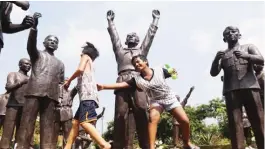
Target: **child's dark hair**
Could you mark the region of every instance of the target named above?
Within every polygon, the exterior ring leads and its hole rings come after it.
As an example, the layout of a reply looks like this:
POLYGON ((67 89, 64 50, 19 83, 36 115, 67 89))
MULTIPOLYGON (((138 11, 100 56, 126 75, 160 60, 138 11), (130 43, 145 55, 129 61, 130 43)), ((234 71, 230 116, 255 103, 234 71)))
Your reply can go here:
POLYGON ((137 56, 133 56, 131 62, 133 65, 133 61, 137 58, 140 58, 142 61, 147 62, 147 66, 149 66, 149 63, 147 58, 145 57, 147 56, 141 55, 135 55, 137 56))
POLYGON ((86 55, 90 56, 93 61, 99 56, 99 52, 98 52, 97 48, 95 48, 93 44, 89 42, 86 42, 86 45, 81 48, 83 48, 82 53, 84 54, 88 54, 86 55))

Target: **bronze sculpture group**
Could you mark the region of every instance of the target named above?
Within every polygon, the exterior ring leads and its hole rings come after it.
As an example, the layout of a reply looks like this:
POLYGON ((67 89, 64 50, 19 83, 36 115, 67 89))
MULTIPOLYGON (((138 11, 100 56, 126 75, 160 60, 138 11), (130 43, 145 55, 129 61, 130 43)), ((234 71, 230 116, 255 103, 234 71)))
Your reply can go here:
MULTIPOLYGON (((36 13, 32 16, 26 16, 21 24, 17 25, 11 23, 10 18, 10 13, 14 4, 26 11, 29 7, 29 2, 15 2, 0 2, 1 23, 0 44, 0 52, 4 45, 2 33, 14 33, 31 28, 28 39, 27 50, 30 59, 21 59, 19 62, 19 71, 9 73, 7 80, 6 87, 7 93, 0 96, 0 125, 4 127, 0 145, 0 149, 8 149, 10 146, 15 126, 16 130, 15 138, 18 149, 27 149, 31 147, 37 114, 40 113, 40 149, 55 149, 60 129, 63 129, 64 144, 72 126, 71 121, 73 117, 72 108, 72 101, 77 92, 78 88, 74 88, 70 91, 64 89, 63 85, 65 81, 64 66, 63 62, 55 57, 54 52, 58 48, 59 40, 55 35, 48 35, 43 42, 45 48, 42 52, 37 49, 37 33, 38 19, 43 15, 36 13), (27 74, 31 68, 31 75, 27 74)), ((263 70, 264 60, 258 49, 253 44, 240 45, 239 42, 241 35, 238 28, 231 26, 227 26, 223 33, 223 40, 229 45, 226 50, 217 52, 216 56, 213 61, 210 73, 213 76, 217 76, 222 69, 224 71, 223 84, 223 94, 225 97, 228 116, 232 148, 235 149, 244 149, 244 141, 242 113, 242 106, 244 106, 250 122, 255 136, 258 149, 263 149, 264 145, 264 77, 263 70)), ((149 124, 149 103, 146 93, 136 88, 115 90, 115 107, 113 143, 112 149, 133 149, 134 132, 137 132, 140 147, 144 149, 149 149, 148 122, 149 124)), ((107 14, 108 28, 117 64, 118 82, 128 81, 134 76, 140 74, 135 69, 131 62, 132 57, 139 55, 143 55, 147 57, 158 28, 158 21, 160 17, 160 12, 154 9, 152 13, 153 20, 144 39, 140 47, 138 47, 140 40, 137 34, 133 32, 128 34, 125 43, 128 47, 123 47, 114 23, 115 13, 110 10, 107 14)), ((178 140, 178 124, 174 119, 174 135, 175 145, 178 140)), ((184 100, 182 106, 185 106, 190 95, 194 88, 191 88, 190 92, 184 100)))

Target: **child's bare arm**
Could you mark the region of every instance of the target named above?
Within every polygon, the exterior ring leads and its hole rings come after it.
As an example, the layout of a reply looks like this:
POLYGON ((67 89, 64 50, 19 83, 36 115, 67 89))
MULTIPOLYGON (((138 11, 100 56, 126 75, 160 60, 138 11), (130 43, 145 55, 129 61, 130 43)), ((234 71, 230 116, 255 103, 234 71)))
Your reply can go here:
POLYGON ((106 90, 110 89, 108 90, 113 89, 113 90, 118 89, 128 88, 131 86, 126 82, 123 82, 119 83, 112 84, 108 84, 100 85, 102 84, 97 84, 97 87, 99 91, 102 90, 106 90))

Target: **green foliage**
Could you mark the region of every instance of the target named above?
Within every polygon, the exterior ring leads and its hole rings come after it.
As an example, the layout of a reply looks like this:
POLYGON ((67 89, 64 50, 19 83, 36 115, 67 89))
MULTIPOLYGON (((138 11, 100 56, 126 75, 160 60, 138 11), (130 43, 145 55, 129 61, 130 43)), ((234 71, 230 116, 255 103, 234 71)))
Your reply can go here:
POLYGON ((221 99, 217 98, 218 99, 214 99, 209 102, 209 105, 205 105, 209 108, 206 109, 208 109, 208 113, 207 117, 212 117, 217 119, 219 125, 220 131, 225 138, 229 138, 229 134, 228 121, 226 110, 225 101, 221 99))
POLYGON ((173 136, 172 129, 173 131, 172 117, 169 113, 163 112, 165 113, 162 113, 160 118, 160 122, 158 126, 157 133, 157 139, 162 141, 165 144, 171 144, 172 142, 172 134, 173 136))
POLYGON ((114 125, 114 121, 109 121, 111 122, 108 122, 107 130, 103 135, 104 139, 107 140, 113 140, 114 125))

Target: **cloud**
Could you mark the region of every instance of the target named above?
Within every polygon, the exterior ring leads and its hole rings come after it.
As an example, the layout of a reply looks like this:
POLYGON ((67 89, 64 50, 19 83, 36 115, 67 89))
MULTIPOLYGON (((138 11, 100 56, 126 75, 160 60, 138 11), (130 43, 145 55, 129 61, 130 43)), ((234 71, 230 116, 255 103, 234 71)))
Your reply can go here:
POLYGON ((213 35, 211 33, 201 30, 195 30, 193 31, 192 32, 190 37, 190 41, 193 48, 194 49, 199 52, 204 52, 202 53, 208 52, 210 51, 213 43, 213 35))
POLYGON ((252 19, 247 19, 241 22, 239 27, 240 31, 242 34, 242 38, 240 42, 242 44, 253 44, 258 47, 259 50, 264 57, 265 55, 265 45, 264 41, 265 29, 264 31, 265 22, 264 18, 250 18, 252 19))

